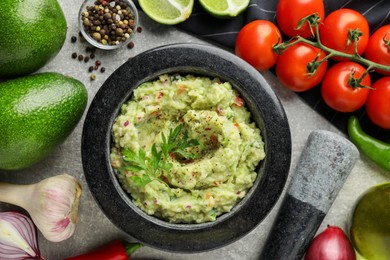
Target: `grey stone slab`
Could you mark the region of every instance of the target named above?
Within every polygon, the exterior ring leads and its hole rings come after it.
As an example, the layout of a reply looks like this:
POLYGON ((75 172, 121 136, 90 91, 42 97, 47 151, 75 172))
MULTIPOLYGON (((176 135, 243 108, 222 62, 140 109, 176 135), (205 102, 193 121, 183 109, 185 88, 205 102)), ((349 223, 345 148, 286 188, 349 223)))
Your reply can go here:
MULTIPOLYGON (((28 169, 16 172, 0 172, 0 181, 18 183, 33 183, 47 177, 66 172, 78 178, 81 182, 83 189, 79 214, 79 221, 74 235, 68 240, 58 243, 51 243, 38 234, 39 244, 43 255, 50 260, 57 260, 77 254, 83 253, 110 241, 115 238, 131 239, 114 225, 102 212, 90 193, 84 175, 81 162, 81 135, 85 116, 65 142, 48 157, 36 165, 28 169)), ((88 68, 91 64, 71 59, 71 54, 75 52, 85 54, 86 43, 78 41, 73 44, 70 40, 71 36, 77 36, 79 31, 77 17, 81 0, 59 0, 68 24, 68 31, 65 44, 58 55, 40 71, 55 71, 72 76, 82 81, 88 89, 90 103, 98 90, 111 73, 130 58, 144 51, 163 45, 173 43, 197 43, 212 44, 190 35, 169 26, 164 26, 156 23, 140 12, 140 25, 143 29, 142 33, 137 33, 134 38, 134 49, 121 48, 115 51, 96 51, 96 59, 102 60, 102 64, 106 69, 105 73, 96 72, 96 80, 91 81, 89 77, 88 68)), ((206 252, 193 254, 182 254, 163 251, 148 247, 143 247, 133 255, 133 259, 206 260, 210 259, 243 260, 251 260, 258 259, 268 232, 274 219, 281 200, 279 199, 275 207, 258 227, 242 238, 226 247, 206 252)), ((292 154, 291 169, 295 168, 308 136, 313 130, 320 129, 340 133, 335 128, 303 102, 296 94, 282 87, 272 73, 267 71, 262 74, 277 94, 285 109, 290 126, 292 141, 292 154)), ((390 176, 365 158, 361 156, 343 186, 319 228, 319 232, 329 224, 345 227, 351 209, 358 196, 371 186, 381 182, 390 181, 390 176)), ((0 203, 0 211, 18 209, 11 205, 0 203)))

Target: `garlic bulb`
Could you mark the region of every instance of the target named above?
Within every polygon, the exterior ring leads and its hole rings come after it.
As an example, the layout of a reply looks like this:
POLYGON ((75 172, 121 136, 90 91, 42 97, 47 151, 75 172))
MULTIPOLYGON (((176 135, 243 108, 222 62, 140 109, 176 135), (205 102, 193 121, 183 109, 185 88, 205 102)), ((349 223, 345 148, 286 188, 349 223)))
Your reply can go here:
POLYGON ((74 232, 78 218, 78 213, 79 201, 82 190, 81 186, 76 178, 67 174, 62 174, 45 179, 35 184, 28 185, 0 184, 0 200, 9 203, 20 206, 28 211, 34 223, 46 239, 53 242, 60 242, 70 237, 74 232))

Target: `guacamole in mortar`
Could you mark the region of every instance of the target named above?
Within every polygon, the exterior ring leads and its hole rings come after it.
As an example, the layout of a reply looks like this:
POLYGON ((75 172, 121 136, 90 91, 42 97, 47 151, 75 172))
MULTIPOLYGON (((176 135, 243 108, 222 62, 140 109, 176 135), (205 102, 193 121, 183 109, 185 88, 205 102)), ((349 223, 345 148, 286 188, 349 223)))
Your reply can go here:
POLYGON ((122 105, 120 112, 112 127, 112 137, 111 164, 124 190, 130 194, 134 204, 148 214, 173 223, 201 223, 215 220, 217 216, 230 211, 245 195, 254 182, 257 176, 255 169, 259 162, 265 157, 264 146, 259 130, 251 120, 251 116, 242 100, 229 82, 223 82, 218 78, 190 75, 166 74, 153 81, 144 83, 135 89, 130 101, 122 105), (161 149, 164 139, 168 140, 169 133, 179 125, 183 126, 179 137, 197 141, 195 145, 184 148, 186 152, 194 156, 189 159, 178 155, 161 156, 162 166, 152 177, 142 167, 152 167, 152 160, 161 149), (125 160, 124 150, 133 152, 142 168, 132 164, 125 160), (143 177, 151 179, 145 184, 135 180, 143 177))

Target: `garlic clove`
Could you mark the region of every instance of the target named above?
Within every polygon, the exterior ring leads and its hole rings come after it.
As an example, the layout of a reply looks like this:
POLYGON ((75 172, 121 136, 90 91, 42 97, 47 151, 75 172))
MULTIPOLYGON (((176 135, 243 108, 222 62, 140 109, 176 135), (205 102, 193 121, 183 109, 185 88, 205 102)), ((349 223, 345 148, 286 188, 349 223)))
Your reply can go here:
POLYGON ((59 242, 67 239, 72 236, 75 230, 78 218, 78 214, 79 202, 82 191, 81 185, 76 178, 67 174, 62 174, 45 179, 35 185, 31 200, 35 202, 23 206, 29 213, 34 223, 46 239, 53 242, 59 242))

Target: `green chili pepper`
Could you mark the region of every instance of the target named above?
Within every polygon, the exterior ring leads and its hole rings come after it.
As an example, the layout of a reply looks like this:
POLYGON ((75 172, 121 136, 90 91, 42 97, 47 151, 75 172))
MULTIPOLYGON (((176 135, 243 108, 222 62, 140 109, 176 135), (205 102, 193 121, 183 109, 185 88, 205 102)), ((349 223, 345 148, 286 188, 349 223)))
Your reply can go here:
POLYGON ((370 159, 377 164, 390 172, 390 144, 377 139, 369 135, 363 131, 356 116, 350 116, 348 123, 348 132, 350 140, 355 144, 358 149, 370 159))

